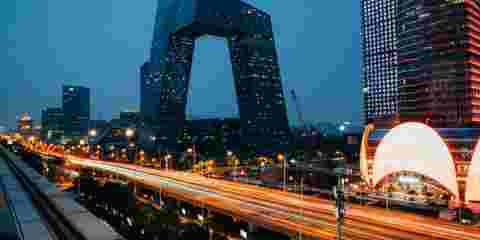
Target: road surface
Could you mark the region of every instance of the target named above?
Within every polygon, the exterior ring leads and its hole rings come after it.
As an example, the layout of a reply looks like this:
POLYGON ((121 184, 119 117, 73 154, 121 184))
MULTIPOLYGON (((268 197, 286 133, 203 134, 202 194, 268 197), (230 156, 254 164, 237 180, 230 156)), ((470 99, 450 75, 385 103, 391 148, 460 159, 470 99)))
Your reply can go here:
MULTIPOLYGON (((301 196, 297 194, 224 180, 208 178, 195 174, 170 170, 159 170, 147 168, 130 164, 99 161, 69 156, 68 161, 73 164, 110 172, 125 176, 147 186, 160 189, 169 195, 179 199, 190 201, 252 223, 277 231, 293 233, 301 233, 305 236, 309 236, 324 239, 335 239, 335 219, 334 202, 307 196, 301 196)), ((480 229, 407 213, 402 213, 368 207, 352 206, 347 210, 344 227, 344 239, 360 239, 371 240, 382 239, 421 240, 431 239, 480 240, 480 229)))

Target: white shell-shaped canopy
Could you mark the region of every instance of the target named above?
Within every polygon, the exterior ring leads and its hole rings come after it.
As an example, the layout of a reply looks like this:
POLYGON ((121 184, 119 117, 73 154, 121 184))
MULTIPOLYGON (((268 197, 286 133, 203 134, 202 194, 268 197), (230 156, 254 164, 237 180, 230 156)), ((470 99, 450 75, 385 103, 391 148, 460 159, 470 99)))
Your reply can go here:
POLYGON ((435 130, 428 126, 421 123, 411 122, 407 122, 396 127, 390 130, 380 143, 378 147, 374 158, 373 177, 374 185, 386 176, 396 172, 405 171, 414 172, 428 177, 435 180, 450 191, 458 200, 458 187, 456 179, 456 174, 454 162, 447 146, 435 130))

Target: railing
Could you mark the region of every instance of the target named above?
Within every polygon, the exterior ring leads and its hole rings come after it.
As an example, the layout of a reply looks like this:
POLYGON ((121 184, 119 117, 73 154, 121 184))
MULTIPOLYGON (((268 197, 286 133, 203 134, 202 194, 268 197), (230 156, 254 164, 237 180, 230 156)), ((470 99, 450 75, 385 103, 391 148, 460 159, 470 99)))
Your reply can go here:
POLYGON ((124 239, 108 225, 60 191, 44 177, 28 166, 25 162, 21 161, 15 156, 0 145, 0 155, 6 160, 9 167, 23 187, 31 197, 37 208, 42 215, 57 238, 63 240, 122 240, 124 239))

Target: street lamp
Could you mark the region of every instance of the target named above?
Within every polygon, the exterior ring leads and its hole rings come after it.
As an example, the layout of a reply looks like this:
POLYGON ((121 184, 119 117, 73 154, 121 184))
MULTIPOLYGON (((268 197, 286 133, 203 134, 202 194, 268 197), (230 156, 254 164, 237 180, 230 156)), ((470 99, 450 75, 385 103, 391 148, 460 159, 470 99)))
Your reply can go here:
POLYGON ((168 154, 165 156, 165 167, 167 171, 168 169, 168 161, 171 159, 172 155, 168 154))
POLYGON ((135 134, 135 130, 130 128, 127 128, 125 131, 125 135, 128 139, 129 142, 128 147, 133 148, 135 147, 134 151, 133 162, 136 163, 136 158, 135 160, 137 153, 137 149, 134 143, 132 142, 130 142, 130 140, 135 134))
POLYGON ((231 150, 227 151, 227 155, 230 159, 228 160, 233 161, 234 169, 234 180, 236 180, 238 172, 238 163, 239 163, 235 157, 234 159, 234 154, 231 150))
POLYGON ((196 153, 195 146, 193 143, 192 147, 187 149, 187 152, 190 154, 192 154, 192 172, 194 172, 194 167, 196 163, 196 153))
POLYGON ((194 171, 195 160, 195 156, 196 158, 194 151, 193 146, 192 148, 189 148, 187 149, 187 153, 192 155, 192 164, 191 169, 192 167, 192 172, 194 172, 193 169, 194 171))
POLYGON ((133 129, 129 128, 125 130, 125 134, 128 138, 133 137, 133 136, 135 132, 133 129))
POLYGON ((286 191, 287 179, 287 163, 284 155, 280 153, 280 154, 277 155, 277 160, 281 162, 282 162, 283 172, 283 191, 286 191))
POLYGON ((89 136, 92 137, 96 137, 97 135, 97 130, 95 129, 91 129, 89 132, 89 136))

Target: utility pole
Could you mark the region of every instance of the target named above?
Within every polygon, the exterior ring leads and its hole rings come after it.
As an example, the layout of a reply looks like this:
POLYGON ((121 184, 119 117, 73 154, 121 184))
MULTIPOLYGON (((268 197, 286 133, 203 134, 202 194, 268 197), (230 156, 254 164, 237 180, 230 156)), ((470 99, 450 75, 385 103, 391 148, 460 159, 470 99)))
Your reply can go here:
MULTIPOLYGON (((300 196, 302 203, 304 199, 304 177, 303 174, 300 178, 300 196)), ((304 215, 304 211, 302 207, 301 210, 301 217, 303 221, 304 215)), ((303 236, 301 231, 299 234, 299 240, 303 240, 303 236)))
POLYGON ((337 240, 341 240, 342 238, 342 227, 344 220, 345 205, 344 192, 344 183, 345 169, 343 168, 337 168, 335 172, 338 177, 338 182, 336 187, 334 187, 334 195, 336 199, 336 238, 337 240))

